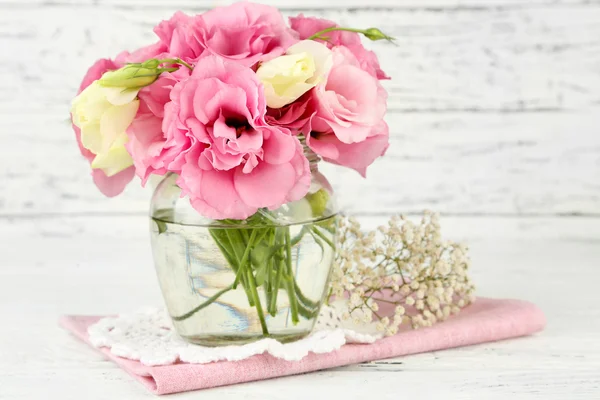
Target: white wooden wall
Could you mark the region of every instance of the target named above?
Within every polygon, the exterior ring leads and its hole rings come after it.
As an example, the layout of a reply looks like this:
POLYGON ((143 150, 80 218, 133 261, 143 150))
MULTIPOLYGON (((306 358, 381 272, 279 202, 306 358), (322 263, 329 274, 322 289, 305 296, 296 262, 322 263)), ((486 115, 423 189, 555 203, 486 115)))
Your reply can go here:
MULTIPOLYGON (((391 147, 387 155, 371 167, 367 181, 353 172, 334 167, 324 168, 337 188, 345 209, 364 215, 398 212, 414 213, 429 208, 455 215, 527 215, 600 214, 600 1, 552 0, 523 1, 515 0, 265 0, 292 15, 299 12, 327 17, 349 26, 364 27, 377 26, 397 38, 397 46, 381 43, 367 43, 379 54, 383 67, 393 79, 385 84, 390 93, 388 120, 391 127, 391 147)), ((191 0, 1 0, 0 5, 0 204, 1 215, 77 214, 98 213, 146 213, 149 193, 133 184, 119 199, 107 200, 98 193, 89 179, 86 162, 79 156, 68 121, 68 106, 87 67, 97 58, 114 56, 123 49, 132 49, 154 41, 152 26, 178 9, 196 13, 227 1, 191 0)))

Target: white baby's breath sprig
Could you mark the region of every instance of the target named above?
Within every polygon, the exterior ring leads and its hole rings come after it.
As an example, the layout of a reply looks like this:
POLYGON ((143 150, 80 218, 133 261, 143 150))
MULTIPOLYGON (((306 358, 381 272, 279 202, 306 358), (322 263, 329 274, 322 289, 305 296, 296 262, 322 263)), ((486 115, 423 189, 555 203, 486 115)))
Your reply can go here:
POLYGON ((338 254, 334 268, 328 300, 346 297, 345 308, 342 312, 342 318, 351 320, 355 323, 371 323, 375 318, 377 330, 387 335, 396 334, 401 323, 410 323, 413 328, 427 327, 446 319, 474 301, 474 287, 467 273, 470 266, 466 245, 442 240, 438 214, 427 211, 418 225, 403 216, 393 216, 387 224, 369 232, 362 231, 359 223, 354 218, 341 217, 339 224, 338 254))

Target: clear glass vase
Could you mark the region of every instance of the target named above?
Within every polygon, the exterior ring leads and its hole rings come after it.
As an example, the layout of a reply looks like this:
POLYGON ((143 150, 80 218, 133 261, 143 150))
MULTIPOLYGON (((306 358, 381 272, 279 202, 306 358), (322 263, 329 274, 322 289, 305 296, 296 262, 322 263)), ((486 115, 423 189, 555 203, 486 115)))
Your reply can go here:
POLYGON ((154 260, 161 289, 175 328, 181 337, 192 343, 208 346, 242 344, 268 337, 284 342, 295 341, 309 334, 313 327, 327 291, 329 277, 335 254, 337 208, 330 184, 317 168, 318 157, 308 151, 312 175, 311 189, 303 199, 285 205, 275 210, 262 209, 246 220, 211 220, 203 217, 191 207, 188 197, 183 199, 174 174, 166 175, 154 192, 151 205, 150 228, 154 260))

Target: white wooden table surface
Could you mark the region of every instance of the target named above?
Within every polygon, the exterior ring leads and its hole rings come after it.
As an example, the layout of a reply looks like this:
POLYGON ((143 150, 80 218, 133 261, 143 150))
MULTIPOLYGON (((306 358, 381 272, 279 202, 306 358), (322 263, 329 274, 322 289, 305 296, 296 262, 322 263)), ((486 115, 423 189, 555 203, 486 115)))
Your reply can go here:
MULTIPOLYGON (((600 249, 600 225, 597 220, 582 218, 448 218, 441 223, 450 237, 470 241, 473 260, 473 274, 481 295, 527 299, 539 305, 548 317, 548 326, 544 332, 531 337, 351 366, 304 375, 177 395, 176 398, 231 399, 242 397, 252 399, 359 398, 377 395, 382 398, 513 399, 597 399, 600 394, 600 364, 598 292, 600 249)), ((0 239, 3 246, 0 274, 0 313, 2 320, 0 331, 0 399, 140 399, 153 397, 142 386, 113 364, 57 326, 57 318, 64 313, 109 314, 133 310, 145 305, 160 305, 162 300, 154 274, 149 246, 146 217, 142 216, 126 217, 73 217, 15 218, 2 220, 0 239)), ((364 223, 376 223, 371 219, 363 218, 364 223)))
MULTIPOLYGON (((447 237, 468 241, 472 252, 474 278, 481 296, 527 299, 539 305, 547 315, 548 329, 532 337, 346 367, 303 375, 184 394, 174 398, 231 399, 381 398, 456 399, 600 399, 600 0, 263 0, 282 9, 285 14, 320 15, 354 27, 376 26, 398 38, 396 46, 370 42, 393 81, 384 83, 390 94, 388 118, 392 145, 386 156, 371 168, 366 182, 350 171, 325 167, 346 209, 371 226, 398 212, 416 214, 427 208, 443 212, 442 227, 447 237)), ((61 314, 112 314, 162 302, 153 269, 145 215, 149 192, 132 186, 121 197, 107 201, 93 188, 85 161, 79 157, 68 122, 68 105, 87 67, 96 59, 153 42, 152 26, 178 9, 197 13, 227 0, 0 0, 0 277, 0 399, 141 399, 154 397, 121 370, 59 328, 56 321, 61 314)))

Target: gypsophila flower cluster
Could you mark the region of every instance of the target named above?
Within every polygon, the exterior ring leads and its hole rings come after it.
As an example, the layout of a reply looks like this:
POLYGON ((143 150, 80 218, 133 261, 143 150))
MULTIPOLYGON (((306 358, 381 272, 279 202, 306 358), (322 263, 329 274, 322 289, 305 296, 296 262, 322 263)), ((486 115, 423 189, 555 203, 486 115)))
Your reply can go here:
POLYGON ((393 216, 387 224, 369 232, 363 232, 358 222, 353 218, 340 217, 338 252, 328 299, 348 297, 342 318, 358 324, 368 324, 376 321, 377 329, 389 336, 396 334, 401 323, 410 323, 413 328, 428 327, 457 313, 464 307, 474 301, 474 287, 467 274, 470 264, 466 245, 442 240, 438 214, 426 211, 420 223, 416 224, 401 216, 393 216))

